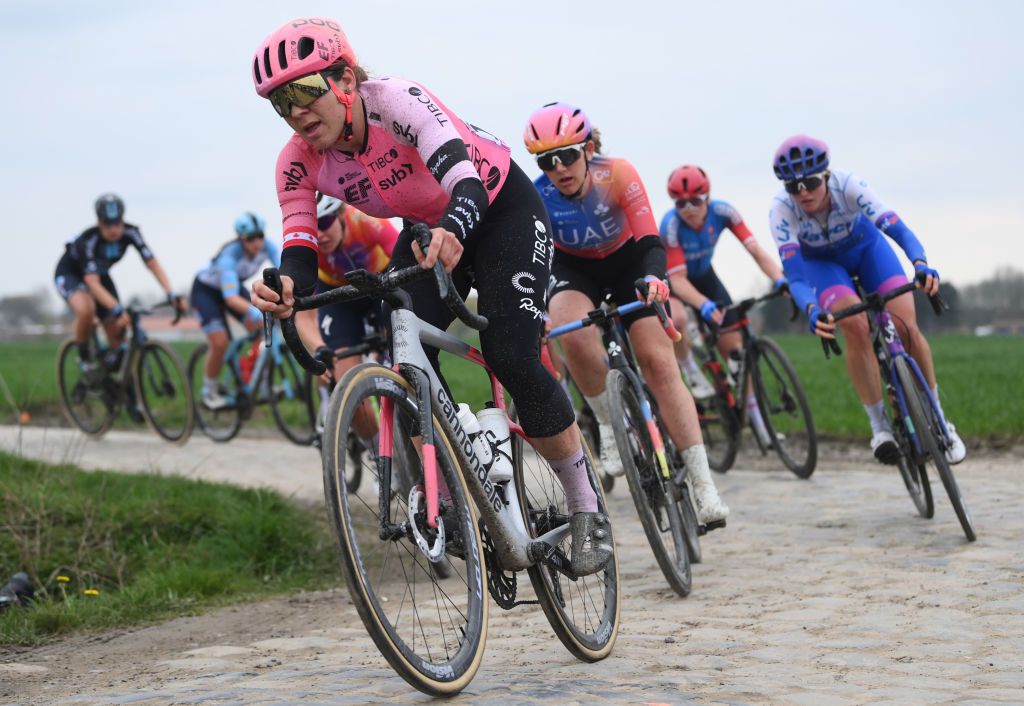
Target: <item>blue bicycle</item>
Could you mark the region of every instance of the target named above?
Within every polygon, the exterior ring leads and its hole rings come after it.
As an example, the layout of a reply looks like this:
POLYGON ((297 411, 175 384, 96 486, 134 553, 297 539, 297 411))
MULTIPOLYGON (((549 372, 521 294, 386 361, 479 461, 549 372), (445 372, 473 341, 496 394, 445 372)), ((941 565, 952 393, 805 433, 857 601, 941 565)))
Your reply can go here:
MULTIPOLYGON (((968 541, 975 541, 976 537, 973 521, 945 454, 951 443, 945 419, 916 361, 905 351, 892 318, 885 306, 886 302, 915 289, 913 281, 882 295, 877 293, 865 294, 855 278, 861 303, 832 314, 835 322, 867 311, 870 335, 891 409, 893 433, 899 448, 898 466, 908 491, 921 516, 930 519, 934 513, 934 504, 927 473, 927 465, 932 464, 941 479, 968 541)), ((832 353, 840 355, 841 349, 836 341, 822 339, 822 345, 827 358, 832 353)), ((928 298, 937 316, 947 307, 939 296, 928 298)))
POLYGON ((200 392, 203 384, 204 367, 208 346, 204 342, 193 351, 189 361, 188 373, 195 395, 196 421, 204 433, 215 441, 225 442, 237 435, 243 423, 250 418, 258 405, 269 404, 276 424, 290 441, 300 445, 312 445, 316 438, 314 423, 318 398, 314 385, 309 384, 306 373, 290 354, 279 331, 275 328, 269 348, 263 344, 263 331, 258 331, 231 341, 225 354, 224 364, 219 379, 219 392, 229 403, 215 410, 204 406, 200 392))

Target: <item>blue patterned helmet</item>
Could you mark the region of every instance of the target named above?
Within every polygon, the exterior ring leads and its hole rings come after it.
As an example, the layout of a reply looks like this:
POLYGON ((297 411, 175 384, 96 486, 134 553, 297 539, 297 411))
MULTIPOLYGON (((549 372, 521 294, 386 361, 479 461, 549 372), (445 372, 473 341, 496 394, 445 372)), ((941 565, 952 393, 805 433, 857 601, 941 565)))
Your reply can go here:
POLYGON ((777 178, 784 181, 789 181, 806 177, 826 170, 829 165, 829 157, 827 143, 803 134, 793 136, 785 140, 776 151, 773 162, 774 171, 777 178))

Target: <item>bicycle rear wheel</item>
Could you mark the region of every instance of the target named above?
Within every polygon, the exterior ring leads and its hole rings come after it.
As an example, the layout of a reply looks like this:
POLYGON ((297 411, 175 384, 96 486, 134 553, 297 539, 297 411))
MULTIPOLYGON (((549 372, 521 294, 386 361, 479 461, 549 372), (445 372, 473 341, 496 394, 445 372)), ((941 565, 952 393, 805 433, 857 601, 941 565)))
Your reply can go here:
POLYGON ((147 422, 151 429, 164 439, 181 446, 187 442, 192 432, 194 421, 194 402, 188 378, 176 352, 166 344, 160 341, 148 340, 137 355, 132 368, 132 375, 137 397, 147 422))
POLYGON ((702 371, 716 390, 716 394, 709 398, 700 400, 694 399, 710 469, 722 473, 726 472, 733 466, 738 451, 740 430, 736 414, 730 404, 729 399, 732 395, 720 363, 713 356, 702 364, 702 371))
POLYGON ((415 532, 432 542, 437 534, 425 526, 423 510, 410 512, 411 482, 420 487, 423 466, 406 432, 418 427, 415 395, 407 381, 389 369, 375 364, 363 364, 347 372, 332 398, 324 432, 324 483, 329 519, 337 536, 348 589, 364 624, 379 650, 399 675, 418 690, 438 697, 456 694, 470 682, 479 667, 486 639, 488 607, 482 546, 466 487, 449 441, 435 420, 437 471, 451 493, 451 500, 442 500, 441 524, 444 528, 449 576, 435 569, 415 541, 415 532), (355 416, 367 402, 382 403, 392 406, 393 438, 388 521, 405 527, 394 539, 380 539, 379 494, 381 470, 374 454, 362 455, 363 473, 371 481, 358 490, 346 486, 347 465, 352 462, 345 444, 355 416))
POLYGON ((689 595, 692 585, 690 559, 680 508, 667 485, 673 481, 664 477, 639 397, 632 381, 623 371, 613 369, 609 371, 606 384, 613 429, 630 491, 644 530, 656 559, 667 581, 674 591, 682 596, 689 595))
POLYGON ((205 361, 209 346, 204 343, 195 348, 190 356, 188 366, 188 379, 190 380, 195 411, 194 415, 196 423, 204 434, 216 442, 226 442, 233 438, 239 431, 242 424, 242 416, 241 403, 243 396, 238 388, 238 383, 230 368, 229 361, 225 361, 218 383, 222 395, 228 402, 227 406, 217 409, 208 409, 201 400, 205 374, 205 361))
POLYGON ((267 375, 269 382, 269 397, 272 413, 279 428, 292 443, 304 446, 312 445, 317 438, 315 423, 317 399, 314 387, 306 380, 309 376, 301 367, 291 354, 282 345, 279 359, 275 351, 266 351, 270 357, 267 375))
POLYGON ((921 466, 931 463, 936 469, 943 483, 965 535, 968 541, 976 541, 976 534, 970 513, 939 441, 942 435, 935 413, 927 393, 920 387, 917 377, 903 358, 897 358, 894 362, 894 367, 904 393, 911 422, 921 447, 922 455, 916 462, 921 466))
POLYGON ((753 374, 758 406, 774 448, 787 468, 802 479, 809 478, 815 469, 817 457, 817 444, 814 423, 805 394, 796 372, 785 353, 771 339, 761 338, 756 341, 754 352, 756 363, 753 374))
MULTIPOLYGON (((602 660, 610 654, 617 637, 620 613, 620 585, 616 550, 604 570, 572 580, 549 566, 538 564, 529 567, 528 573, 539 603, 555 634, 570 653, 582 661, 591 662, 602 660)), ((567 503, 561 483, 547 460, 533 449, 522 436, 512 434, 514 480, 524 520, 531 538, 536 538, 569 522, 567 503)), ((606 500, 592 463, 588 463, 588 471, 591 484, 597 494, 599 510, 607 515, 606 500)), ((571 557, 571 533, 557 547, 567 557, 571 557)), ((581 440, 588 460, 594 456, 584 436, 581 440)))
POLYGON ((659 429, 665 446, 666 458, 674 481, 668 486, 668 493, 678 506, 682 521, 683 530, 691 564, 702 563, 702 552, 700 544, 700 524, 697 516, 693 498, 692 481, 681 455, 668 433, 656 404, 649 390, 647 390, 648 397, 652 404, 659 429))
MULTIPOLYGON (((103 436, 113 424, 118 411, 117 397, 112 387, 112 382, 105 373, 97 370, 97 380, 87 380, 81 369, 79 361, 79 344, 73 339, 67 339, 60 346, 57 356, 57 375, 61 406, 64 415, 70 424, 77 428, 90 438, 97 439, 103 436)), ((101 366, 100 361, 96 361, 97 366, 101 366)))

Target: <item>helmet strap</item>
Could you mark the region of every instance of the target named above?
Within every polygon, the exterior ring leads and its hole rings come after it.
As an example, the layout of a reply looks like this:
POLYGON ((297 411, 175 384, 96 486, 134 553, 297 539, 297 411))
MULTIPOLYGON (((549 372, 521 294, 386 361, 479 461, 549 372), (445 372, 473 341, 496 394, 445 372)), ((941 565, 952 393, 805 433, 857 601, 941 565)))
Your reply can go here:
POLYGON ((583 157, 585 162, 585 174, 580 186, 572 195, 568 196, 568 200, 574 200, 581 197, 582 194, 588 183, 588 177, 590 177, 589 166, 589 160, 584 149, 583 157))
POLYGON ((333 79, 328 78, 327 83, 338 100, 345 109, 345 117, 341 139, 346 142, 351 139, 353 135, 352 112, 352 107, 355 97, 355 92, 347 93, 341 90, 336 84, 333 79))

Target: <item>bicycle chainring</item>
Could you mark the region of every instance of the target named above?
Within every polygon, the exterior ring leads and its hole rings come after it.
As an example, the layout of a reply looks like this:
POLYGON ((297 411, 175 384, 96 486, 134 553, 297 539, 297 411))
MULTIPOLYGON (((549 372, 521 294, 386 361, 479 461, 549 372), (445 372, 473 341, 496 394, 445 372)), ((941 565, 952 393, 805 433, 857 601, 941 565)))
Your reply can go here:
POLYGON ((517 590, 517 578, 515 572, 506 572, 501 569, 493 540, 489 535, 481 518, 480 523, 480 534, 482 542, 487 570, 487 583, 489 592, 499 607, 507 611, 519 604, 516 600, 517 590))

